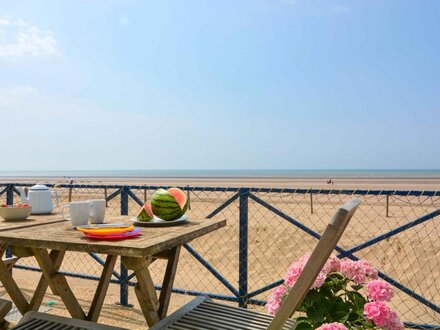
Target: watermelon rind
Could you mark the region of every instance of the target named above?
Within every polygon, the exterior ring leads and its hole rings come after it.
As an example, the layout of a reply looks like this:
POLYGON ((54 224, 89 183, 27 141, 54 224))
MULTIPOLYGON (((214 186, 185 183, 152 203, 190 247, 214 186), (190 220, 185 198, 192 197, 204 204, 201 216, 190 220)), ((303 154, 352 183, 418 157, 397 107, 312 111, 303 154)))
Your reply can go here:
POLYGON ((140 221, 150 221, 153 219, 154 215, 153 213, 152 215, 151 207, 146 202, 138 214, 136 218, 140 221))
POLYGON ((173 196, 169 192, 164 189, 159 188, 152 196, 151 199, 151 207, 154 214, 161 219, 166 221, 170 221, 175 220, 183 216, 187 209, 187 202, 182 209, 179 204, 173 196))
POLYGON ((139 213, 136 218, 138 219, 136 220, 143 221, 151 221, 152 219, 146 210, 143 208, 139 213))

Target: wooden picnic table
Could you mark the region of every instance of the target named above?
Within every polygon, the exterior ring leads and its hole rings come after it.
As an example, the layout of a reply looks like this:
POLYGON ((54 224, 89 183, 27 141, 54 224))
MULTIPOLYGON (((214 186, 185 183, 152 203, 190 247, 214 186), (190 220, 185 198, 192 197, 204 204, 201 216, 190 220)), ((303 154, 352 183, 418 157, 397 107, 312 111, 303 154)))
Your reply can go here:
MULTIPOLYGON (((55 294, 59 295, 72 317, 97 322, 117 259, 120 255, 122 264, 128 269, 133 270, 137 280, 135 292, 144 316, 150 327, 166 316, 182 244, 220 228, 226 226, 226 221, 213 219, 191 220, 179 226, 163 227, 140 227, 141 235, 130 239, 114 241, 93 240, 85 237, 84 234, 72 228, 70 221, 63 221, 60 216, 33 216, 40 225, 20 228, 16 227, 9 230, 0 231, 0 255, 3 256, 7 245, 11 246, 13 253, 18 256, 11 262, 0 262, 0 280, 11 298, 22 314, 39 308, 49 285, 55 294), (64 275, 59 271, 66 251, 98 253, 107 255, 104 267, 94 296, 89 311, 85 312, 74 295, 67 282, 64 275), (28 302, 9 271, 11 264, 21 257, 35 257, 40 267, 42 274, 32 299, 28 302), (159 297, 158 298, 148 266, 157 259, 168 259, 167 264, 159 297)), ((128 222, 128 216, 119 216, 106 219, 107 223, 128 222)))

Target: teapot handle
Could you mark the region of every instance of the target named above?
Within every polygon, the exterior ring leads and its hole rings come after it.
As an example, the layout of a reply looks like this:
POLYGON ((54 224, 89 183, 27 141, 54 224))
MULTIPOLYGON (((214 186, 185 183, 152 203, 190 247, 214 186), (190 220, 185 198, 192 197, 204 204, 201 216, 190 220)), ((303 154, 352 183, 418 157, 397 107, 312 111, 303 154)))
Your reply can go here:
POLYGON ((51 190, 51 193, 55 195, 56 201, 55 206, 54 204, 54 208, 58 207, 59 201, 59 196, 57 192, 53 190, 51 190))

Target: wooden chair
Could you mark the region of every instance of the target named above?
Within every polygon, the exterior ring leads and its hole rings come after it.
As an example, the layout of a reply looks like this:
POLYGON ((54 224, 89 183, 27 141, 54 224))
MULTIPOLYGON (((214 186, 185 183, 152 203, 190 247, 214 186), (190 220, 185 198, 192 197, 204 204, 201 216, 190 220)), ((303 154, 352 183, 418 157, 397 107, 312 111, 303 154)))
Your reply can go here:
MULTIPOLYGON (((93 322, 69 318, 43 313, 31 311, 26 313, 17 325, 11 329, 22 330, 48 330, 52 329, 63 330, 125 330, 122 328, 100 324, 93 322)), ((12 308, 12 302, 4 299, 0 299, 0 322, 5 323, 4 318, 12 308)), ((7 329, 10 328, 8 323, 7 329)))
POLYGON ((152 327, 150 330, 240 330, 261 330, 265 329, 272 330, 289 330, 295 328, 295 323, 290 318, 300 305, 313 283, 334 249, 358 206, 361 202, 358 198, 352 200, 338 208, 328 225, 298 279, 275 317, 254 311, 215 303, 210 298, 203 296, 198 297, 152 327))
POLYGON ((20 321, 17 326, 12 329, 17 330, 78 330, 125 330, 127 329, 100 324, 94 322, 75 319, 63 317, 55 315, 31 311, 26 313, 20 321))

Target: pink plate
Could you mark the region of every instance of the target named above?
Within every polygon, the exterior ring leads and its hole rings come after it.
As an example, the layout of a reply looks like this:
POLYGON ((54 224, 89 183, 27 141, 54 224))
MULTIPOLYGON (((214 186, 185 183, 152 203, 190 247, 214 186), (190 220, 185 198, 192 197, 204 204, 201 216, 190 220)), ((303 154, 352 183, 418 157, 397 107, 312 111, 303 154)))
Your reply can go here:
POLYGON ((139 228, 136 228, 132 231, 119 234, 101 235, 96 235, 88 233, 83 233, 87 236, 86 237, 95 239, 108 240, 118 240, 133 237, 140 235, 140 231, 139 228))

